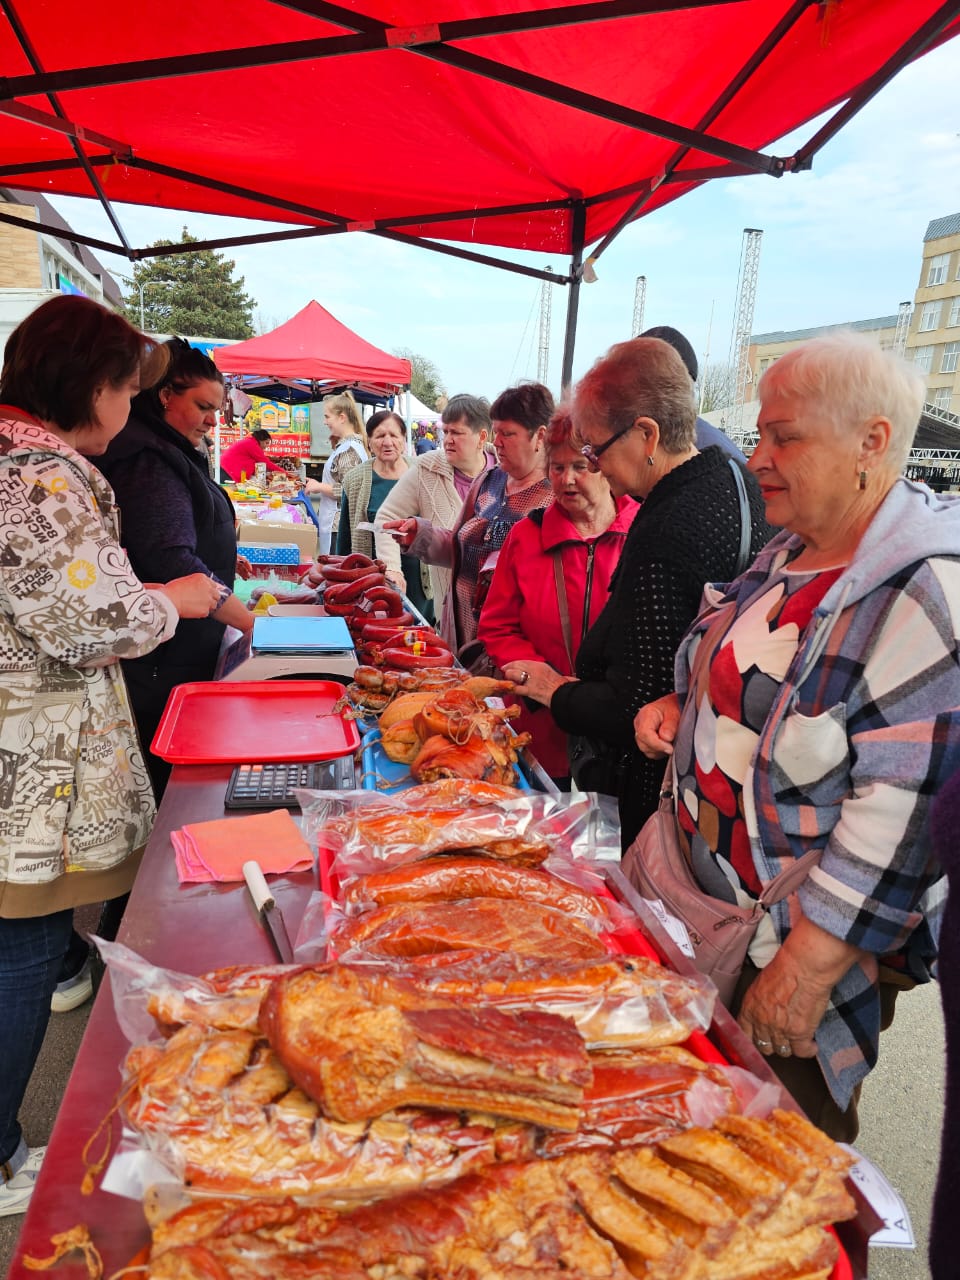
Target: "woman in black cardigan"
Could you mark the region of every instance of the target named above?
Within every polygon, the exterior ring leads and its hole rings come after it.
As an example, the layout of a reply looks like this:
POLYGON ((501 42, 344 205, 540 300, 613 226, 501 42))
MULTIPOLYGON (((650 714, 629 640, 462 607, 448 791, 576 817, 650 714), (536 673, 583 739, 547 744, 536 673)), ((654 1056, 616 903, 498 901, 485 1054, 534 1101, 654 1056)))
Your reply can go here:
POLYGON ((172 766, 148 750, 172 689, 183 682, 212 680, 226 625, 249 631, 254 617, 233 593, 237 556, 234 507, 225 493, 211 478, 198 446, 205 431, 213 428, 223 394, 223 377, 208 356, 177 337, 166 344, 169 365, 158 384, 134 398, 128 424, 97 463, 113 487, 121 516, 121 541, 141 581, 161 581, 172 575, 199 571, 208 574, 220 587, 220 602, 210 617, 181 623, 174 637, 146 657, 123 662, 124 674, 158 803, 169 777, 172 766))
MULTIPOLYGON (((575 678, 564 678, 545 664, 510 664, 505 675, 523 685, 523 693, 549 707, 559 727, 571 735, 586 735, 603 751, 589 786, 618 794, 623 849, 627 849, 656 805, 664 764, 643 758, 634 741, 633 718, 641 705, 674 689, 673 659, 679 640, 698 611, 704 583, 730 581, 736 574, 741 534, 741 518, 737 484, 728 459, 717 446, 698 452, 694 443, 696 410, 691 379, 678 353, 662 340, 641 338, 615 345, 585 376, 575 390, 572 415, 588 460, 606 477, 615 496, 627 494, 644 503, 628 534, 607 604, 579 648, 575 678)), ((750 560, 758 553, 772 532, 764 518, 764 505, 754 477, 743 472, 750 513, 750 560)))

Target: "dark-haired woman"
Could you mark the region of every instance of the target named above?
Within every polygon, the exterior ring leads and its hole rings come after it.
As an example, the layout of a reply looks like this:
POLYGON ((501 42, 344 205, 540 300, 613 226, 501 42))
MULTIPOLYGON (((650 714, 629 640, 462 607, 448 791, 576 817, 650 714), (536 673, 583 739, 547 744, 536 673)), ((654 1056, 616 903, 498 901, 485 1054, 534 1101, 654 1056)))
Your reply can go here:
MULTIPOLYGON (((336 549, 341 556, 355 552, 375 557, 374 533, 356 528, 359 523, 375 523, 380 508, 400 478, 407 472, 409 464, 405 455, 406 427, 402 418, 392 411, 382 410, 371 415, 366 424, 367 439, 373 460, 352 468, 346 475, 343 482, 336 549)), ((433 622, 433 605, 429 595, 429 579, 414 556, 402 555, 401 562, 407 598, 424 617, 433 622)))
POLYGON ((546 473, 546 434, 555 406, 551 392, 540 383, 525 383, 505 390, 492 405, 490 411, 499 466, 483 473, 471 486, 453 530, 440 529, 419 518, 384 522, 384 528, 393 530, 402 547, 426 563, 451 567, 451 587, 444 601, 440 632, 456 652, 470 646, 462 656, 469 662, 477 656, 474 650, 479 617, 501 548, 513 524, 532 511, 547 507, 553 495, 546 473))
POLYGON ((86 456, 99 457, 125 424, 136 391, 146 341, 125 320, 84 297, 51 298, 19 324, 7 341, 0 386, 0 688, 0 935, 0 1218, 26 1210, 44 1149, 28 1150, 16 1118, 45 1034, 53 992, 70 942, 73 907, 113 899, 129 889, 154 816, 154 802, 117 659, 149 652, 172 634, 179 617, 203 617, 218 600, 217 586, 199 573, 163 586, 143 586, 118 543, 116 509, 110 487, 86 456))
POLYGON ((270 442, 271 436, 267 430, 260 428, 239 439, 222 454, 220 461, 220 482, 247 480, 254 479, 256 465, 265 465, 268 472, 282 473, 286 470, 269 459, 264 451, 264 446, 270 442))
MULTIPOLYGON (((126 428, 105 453, 100 466, 113 486, 122 516, 122 540, 136 573, 148 582, 169 573, 205 572, 220 585, 220 602, 210 617, 192 621, 179 628, 175 636, 148 656, 134 658, 122 664, 144 748, 151 743, 171 690, 183 682, 212 680, 226 625, 249 632, 254 617, 233 592, 237 555, 234 509, 227 495, 211 478, 197 446, 204 433, 214 427, 223 396, 223 376, 208 357, 179 338, 165 344, 170 363, 159 384, 135 397, 126 428)), ((150 752, 147 761, 158 802, 166 786, 171 766, 150 752)))

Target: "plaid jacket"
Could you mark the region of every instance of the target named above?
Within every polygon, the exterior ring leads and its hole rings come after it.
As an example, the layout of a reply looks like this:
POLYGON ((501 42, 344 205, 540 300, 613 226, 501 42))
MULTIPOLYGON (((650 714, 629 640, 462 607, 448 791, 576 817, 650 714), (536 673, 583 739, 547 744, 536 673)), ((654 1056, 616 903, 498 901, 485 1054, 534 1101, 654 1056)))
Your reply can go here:
MULTIPOLYGON (((827 593, 800 640, 796 657, 779 689, 759 739, 744 786, 744 802, 757 874, 769 881, 792 859, 817 846, 823 856, 796 896, 772 908, 772 921, 781 942, 800 911, 816 924, 919 982, 930 979, 946 887, 931 851, 928 820, 931 798, 960 763, 960 501, 900 479, 882 504, 848 568, 827 593)), ((842 1108, 877 1059, 880 1011, 874 964, 854 966, 837 985, 817 1034, 819 1061, 833 1096, 842 1108)), ((765 586, 769 576, 802 542, 784 531, 768 545, 748 571, 725 591, 707 588, 706 606, 680 645, 676 666, 677 690, 683 700, 697 643, 720 609, 741 613, 765 586)))

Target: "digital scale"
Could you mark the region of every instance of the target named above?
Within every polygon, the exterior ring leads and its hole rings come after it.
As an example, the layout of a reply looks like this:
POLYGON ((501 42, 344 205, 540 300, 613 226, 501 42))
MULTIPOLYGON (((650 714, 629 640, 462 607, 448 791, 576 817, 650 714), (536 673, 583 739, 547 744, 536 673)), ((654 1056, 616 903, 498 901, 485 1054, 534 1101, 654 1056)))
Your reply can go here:
POLYGON ((256 617, 252 632, 239 635, 235 629, 228 629, 224 637, 215 675, 218 681, 249 681, 298 678, 321 678, 338 680, 345 684, 352 680, 358 661, 348 626, 342 617, 294 616, 266 616, 256 617))

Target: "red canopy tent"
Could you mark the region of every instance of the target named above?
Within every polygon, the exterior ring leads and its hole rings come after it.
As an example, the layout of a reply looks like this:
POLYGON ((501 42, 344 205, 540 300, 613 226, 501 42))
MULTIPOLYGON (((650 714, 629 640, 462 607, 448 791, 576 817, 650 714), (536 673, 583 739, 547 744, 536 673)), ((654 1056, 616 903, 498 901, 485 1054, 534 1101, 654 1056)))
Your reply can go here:
POLYGON ((716 176, 751 174, 778 176, 804 168, 844 123, 909 61, 960 31, 960 0, 543 0, 205 0, 168 0, 162 9, 113 0, 86 0, 79 17, 74 0, 1 0, 0 9, 0 180, 13 187, 100 198, 116 232, 117 243, 76 236, 93 247, 143 258, 125 236, 113 204, 129 202, 298 224, 295 228, 202 242, 204 247, 361 231, 570 284, 564 376, 571 366, 578 293, 588 245, 594 260, 628 222, 716 176), (481 243, 570 255, 569 271, 560 277, 464 247, 481 243), (794 154, 777 156, 762 149, 828 109, 835 113, 794 154))
POLYGON ((213 349, 212 356, 224 374, 261 376, 277 379, 297 379, 322 383, 351 384, 356 383, 397 390, 410 384, 411 368, 408 360, 392 356, 364 340, 335 318, 314 299, 288 321, 266 334, 245 341, 213 349))

